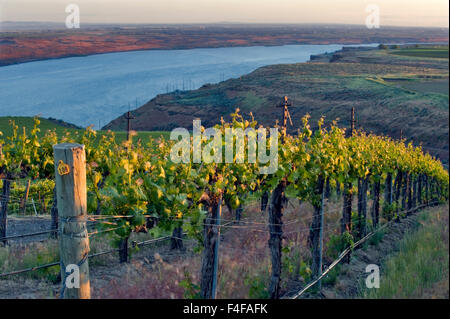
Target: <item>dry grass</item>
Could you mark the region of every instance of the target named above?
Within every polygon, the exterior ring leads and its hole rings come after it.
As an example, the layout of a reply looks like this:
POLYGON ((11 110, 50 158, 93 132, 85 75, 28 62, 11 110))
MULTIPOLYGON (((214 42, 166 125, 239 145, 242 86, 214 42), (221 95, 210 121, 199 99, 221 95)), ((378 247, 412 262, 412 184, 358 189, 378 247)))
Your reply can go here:
POLYGON ((443 283, 448 282, 449 258, 449 222, 448 205, 444 205, 436 209, 428 209, 421 213, 419 217, 420 227, 417 231, 408 233, 399 243, 399 252, 391 257, 385 262, 379 289, 373 289, 366 293, 365 297, 375 298, 448 298, 448 284, 445 290, 443 283))
MULTIPOLYGON (((201 264, 201 253, 195 252, 195 240, 185 239, 186 251, 172 251, 168 241, 144 247, 133 253, 131 262, 127 264, 119 264, 117 254, 112 254, 90 259, 92 294, 94 298, 195 298, 199 288, 201 264)), ((244 210, 243 218, 239 224, 231 224, 222 228, 220 249, 218 285, 218 298, 268 298, 267 289, 271 271, 270 252, 268 246, 269 234, 267 224, 267 212, 260 213, 259 203, 254 202, 244 210)), ((282 294, 292 292, 305 284, 309 280, 310 273, 309 269, 311 254, 307 241, 313 210, 310 204, 300 203, 296 200, 290 200, 283 214, 284 231, 282 269, 282 294)), ((3 269, 21 268, 27 264, 20 261, 23 255, 35 266, 37 254, 48 254, 57 252, 57 246, 53 247, 47 243, 11 250, 8 255, 4 255, 7 248, 0 250, 0 259, 3 269)), ((339 234, 342 199, 326 201, 324 220, 324 243, 328 242, 331 236, 339 234)), ((91 253, 111 249, 110 240, 101 235, 91 238, 91 253)), ((326 250, 328 245, 324 245, 324 265, 332 262, 332 253, 326 250)), ((234 218, 225 208, 223 218, 225 224, 234 218)), ((132 239, 138 241, 146 239, 150 235, 134 234, 132 239)), ((41 283, 45 276, 33 278, 41 283)))
MULTIPOLYGON (((222 229, 222 238, 220 246, 218 285, 217 298, 264 298, 268 296, 267 289, 271 271, 270 252, 268 246, 267 212, 261 213, 258 203, 253 203, 245 209, 242 221, 238 224, 226 226, 222 229)), ((190 251, 177 255, 168 251, 168 247, 160 247, 159 252, 154 250, 140 253, 139 258, 123 268, 118 277, 104 284, 94 293, 97 298, 194 298, 200 282, 201 254, 190 251), (189 279, 190 284, 186 290, 186 283, 189 279)), ((282 292, 286 292, 309 279, 308 267, 311 255, 307 242, 313 209, 310 205, 305 203, 299 204, 297 200, 290 200, 283 217, 285 235, 283 242, 284 251, 283 256, 282 292)), ((328 241, 330 236, 339 232, 339 221, 341 210, 341 202, 328 201, 326 205, 324 240, 328 241)), ((224 223, 233 218, 228 212, 224 211, 224 223)), ((331 262, 331 258, 327 257, 325 252, 325 262, 331 262)))

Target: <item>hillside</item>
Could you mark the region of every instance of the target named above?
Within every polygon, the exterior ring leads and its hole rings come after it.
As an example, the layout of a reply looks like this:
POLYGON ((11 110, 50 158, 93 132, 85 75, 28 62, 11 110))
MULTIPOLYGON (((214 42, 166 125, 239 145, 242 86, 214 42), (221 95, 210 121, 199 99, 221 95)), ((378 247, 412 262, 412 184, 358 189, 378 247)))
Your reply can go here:
MULTIPOLYGON (((32 129, 34 124, 34 120, 32 117, 10 116, 6 116, 4 117, 0 117, 0 131, 3 135, 8 136, 12 134, 12 128, 9 121, 13 121, 19 128, 19 132, 20 134, 23 126, 28 130, 32 129)), ((55 129, 59 134, 63 133, 65 129, 66 131, 74 132, 83 129, 75 125, 61 120, 39 118, 40 122, 41 122, 39 126, 42 133, 46 131, 55 129)))
MULTIPOLYGON (((133 127, 138 130, 170 130, 176 127, 192 128, 192 119, 200 117, 203 126, 207 127, 217 123, 221 116, 226 117, 238 107, 245 113, 252 112, 256 120, 267 125, 274 125, 276 120, 281 118, 282 109, 276 107, 286 94, 292 102, 290 110, 294 126, 288 129, 294 133, 300 124, 303 116, 309 112, 313 123, 324 115, 328 122, 339 118, 341 126, 348 127, 351 107, 355 107, 357 116, 357 127, 367 131, 399 138, 402 129, 403 136, 417 144, 423 143, 425 149, 448 164, 448 122, 449 118, 448 77, 448 47, 426 47, 426 50, 412 46, 402 48, 396 47, 388 49, 346 49, 342 51, 313 58, 313 62, 285 65, 274 65, 260 68, 250 74, 213 85, 206 85, 195 91, 180 91, 159 95, 133 112, 136 118, 133 122, 133 127), (440 50, 435 59, 436 54, 430 54, 430 50, 440 50), (442 51, 447 52, 446 58, 442 51)), ((123 130, 126 126, 126 119, 122 116, 107 124, 104 129, 123 130)))
MULTIPOLYGON (((41 131, 39 134, 42 135, 49 130, 54 130, 61 136, 64 132, 77 133, 82 133, 85 129, 69 123, 59 120, 52 119, 40 118, 40 123, 39 127, 41 131)), ((22 131, 22 128, 25 127, 29 132, 33 127, 34 121, 32 117, 0 117, 0 130, 4 137, 10 136, 12 133, 12 129, 10 123, 12 119, 19 128, 19 135, 22 131)), ((155 138, 162 135, 167 137, 168 133, 164 132, 153 131, 151 132, 141 131, 137 133, 137 138, 140 138, 144 139, 150 136, 155 138)), ((126 132, 120 131, 115 133, 116 137, 119 142, 126 139, 126 132)), ((107 132, 105 131, 97 131, 99 136, 101 136, 107 132)))

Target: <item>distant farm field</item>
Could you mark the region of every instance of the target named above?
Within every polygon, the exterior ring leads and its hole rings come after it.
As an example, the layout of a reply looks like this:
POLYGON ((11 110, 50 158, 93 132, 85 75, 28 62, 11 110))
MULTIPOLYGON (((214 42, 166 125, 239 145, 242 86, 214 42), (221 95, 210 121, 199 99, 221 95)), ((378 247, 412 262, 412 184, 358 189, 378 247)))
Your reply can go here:
POLYGON ((442 94, 449 95, 449 79, 444 80, 427 81, 417 82, 413 81, 402 83, 401 86, 403 87, 410 90, 415 91, 422 93, 438 93, 442 94))
POLYGON ((399 55, 416 57, 431 58, 444 58, 448 59, 449 57, 449 51, 448 46, 444 46, 442 47, 434 47, 428 48, 430 47, 422 48, 412 48, 397 50, 393 51, 392 54, 399 55))

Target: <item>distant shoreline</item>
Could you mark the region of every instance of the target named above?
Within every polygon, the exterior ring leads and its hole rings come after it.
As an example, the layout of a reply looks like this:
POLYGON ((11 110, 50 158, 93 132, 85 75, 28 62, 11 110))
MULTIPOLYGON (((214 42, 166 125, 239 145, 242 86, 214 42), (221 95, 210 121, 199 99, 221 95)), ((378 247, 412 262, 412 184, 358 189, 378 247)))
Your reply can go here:
POLYGON ((410 28, 386 27, 375 30, 370 30, 363 26, 330 25, 288 25, 276 26, 266 25, 254 26, 232 25, 188 25, 186 26, 162 26, 129 28, 117 27, 48 30, 44 32, 29 31, 17 32, 0 32, 0 66, 4 66, 30 62, 49 60, 57 58, 82 57, 98 54, 155 50, 182 50, 239 47, 253 47, 260 46, 269 47, 289 45, 328 45, 332 44, 347 45, 363 45, 373 43, 425 43, 448 42, 448 29, 436 28, 410 28))
MULTIPOLYGON (((126 53, 146 51, 181 51, 186 50, 209 49, 237 48, 262 47, 278 47, 289 46, 312 45, 339 45, 352 47, 359 46, 364 47, 369 46, 375 43, 299 43, 297 44, 288 44, 280 45, 276 44, 272 45, 252 45, 232 46, 206 47, 184 48, 175 48, 171 49, 161 48, 141 49, 129 50, 123 50, 108 52, 91 53, 87 54, 71 55, 56 57, 41 58, 32 60, 12 62, 7 64, 2 64, 2 61, 0 59, 0 68, 9 66, 22 64, 43 61, 47 61, 65 59, 69 58, 86 57, 98 55, 110 54, 119 53, 126 53)), ((423 45, 448 45, 448 42, 412 42, 408 43, 382 43, 388 45, 412 45, 416 44, 423 45)), ((336 53, 337 51, 332 52, 327 53, 336 53)))
MULTIPOLYGON (((0 59, 0 68, 3 67, 22 64, 43 61, 59 60, 62 59, 94 56, 99 55, 111 54, 120 53, 126 53, 146 51, 176 51, 208 49, 240 48, 261 47, 279 47, 290 46, 313 45, 342 45, 343 47, 348 46, 365 46, 372 45, 375 43, 300 43, 296 44, 288 44, 280 45, 276 44, 272 45, 252 45, 232 46, 206 47, 184 48, 175 48, 171 49, 161 48, 144 49, 126 50, 107 52, 92 53, 88 54, 71 55, 56 57, 41 58, 32 60, 22 61, 13 62, 8 64, 2 64, 2 61, 0 59)), ((439 44, 437 43, 416 43, 419 44, 439 44)))
POLYGON ((142 105, 158 95, 178 90, 193 90, 209 83, 217 83, 233 78, 243 76, 262 66, 277 64, 308 62, 312 55, 340 50, 344 45, 288 45, 280 47, 272 46, 221 48, 186 50, 123 52, 82 59, 76 58, 50 62, 41 62, 8 68, 0 68, 0 73, 6 82, 0 98, 5 106, 2 115, 34 115, 35 110, 39 110, 45 116, 50 116, 82 126, 93 124, 103 126, 129 109, 129 105, 142 105), (63 103, 71 112, 59 109, 59 103, 63 103), (10 109, 5 105, 17 105, 17 109, 10 109), (72 79, 68 74, 75 76, 76 80, 72 79), (98 124, 100 118, 104 125, 98 124), (21 92, 27 87, 26 93, 21 92), (18 104, 19 96, 22 103, 18 104), (115 80, 109 84, 111 78, 115 80), (90 110, 89 114, 83 114, 90 110))

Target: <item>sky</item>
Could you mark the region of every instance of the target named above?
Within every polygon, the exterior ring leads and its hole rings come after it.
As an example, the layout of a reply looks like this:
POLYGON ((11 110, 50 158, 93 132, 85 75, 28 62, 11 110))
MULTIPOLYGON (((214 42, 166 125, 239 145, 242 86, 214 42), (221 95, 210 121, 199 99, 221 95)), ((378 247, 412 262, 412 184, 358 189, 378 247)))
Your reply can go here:
POLYGON ((27 21, 64 22, 68 14, 65 11, 66 6, 73 3, 80 7, 80 23, 204 23, 227 22, 262 23, 335 23, 364 25, 367 15, 366 9, 368 5, 374 4, 379 7, 380 17, 380 26, 412 26, 449 27, 449 0, 443 0, 0 0, 0 21, 27 21))

